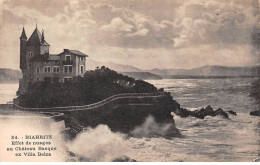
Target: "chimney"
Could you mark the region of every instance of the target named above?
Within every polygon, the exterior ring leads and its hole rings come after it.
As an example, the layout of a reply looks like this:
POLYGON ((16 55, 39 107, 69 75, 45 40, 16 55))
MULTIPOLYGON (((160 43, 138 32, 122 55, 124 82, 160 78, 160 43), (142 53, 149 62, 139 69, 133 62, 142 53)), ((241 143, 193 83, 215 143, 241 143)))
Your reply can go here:
POLYGON ((42 34, 41 43, 44 43, 44 39, 45 41, 44 36, 44 30, 42 30, 42 34))

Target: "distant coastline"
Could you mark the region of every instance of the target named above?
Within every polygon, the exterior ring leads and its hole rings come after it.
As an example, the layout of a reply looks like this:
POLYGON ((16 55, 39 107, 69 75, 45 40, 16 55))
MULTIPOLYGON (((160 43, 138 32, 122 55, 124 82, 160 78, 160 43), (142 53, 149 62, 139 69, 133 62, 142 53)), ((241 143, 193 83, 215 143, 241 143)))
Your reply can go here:
MULTIPOLYGON (((187 70, 185 69, 159 69, 157 68, 149 70, 142 70, 132 66, 126 65, 117 64, 113 63, 113 64, 108 63, 109 66, 111 66, 111 69, 128 76, 132 77, 136 79, 149 80, 174 79, 216 79, 239 78, 254 78, 259 77, 260 73, 260 66, 240 67, 213 66, 206 66, 187 70)), ((0 68, 0 83, 18 83, 20 78, 22 78, 21 70, 15 70, 4 68, 0 68)), ((96 66, 102 65, 101 63, 93 62, 96 66)))
POLYGON ((2 83, 8 84, 19 83, 19 79, 22 78, 22 74, 20 70, 15 70, 3 68, 0 68, 0 83, 4 84, 2 83))
POLYGON ((259 76, 255 75, 251 75, 253 76, 248 75, 240 76, 205 76, 189 75, 174 75, 170 76, 164 76, 164 79, 226 79, 241 78, 256 78, 259 76))

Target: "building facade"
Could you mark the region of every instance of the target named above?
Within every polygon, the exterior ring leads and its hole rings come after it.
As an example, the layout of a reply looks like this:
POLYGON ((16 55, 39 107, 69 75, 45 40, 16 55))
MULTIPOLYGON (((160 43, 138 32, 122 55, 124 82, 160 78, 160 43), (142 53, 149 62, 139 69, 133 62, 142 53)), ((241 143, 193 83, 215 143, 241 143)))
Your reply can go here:
POLYGON ((46 41, 44 35, 44 31, 42 31, 42 35, 39 31, 36 25, 36 28, 28 40, 25 31, 23 27, 22 33, 20 39, 20 68, 22 71, 23 78, 19 81, 19 91, 21 92, 25 91, 29 83, 32 83, 40 81, 46 81, 63 83, 68 81, 72 79, 73 77, 78 76, 83 76, 86 71, 86 59, 87 55, 77 50, 73 50, 65 49, 62 53, 58 54, 50 54, 49 49, 50 45, 46 41))

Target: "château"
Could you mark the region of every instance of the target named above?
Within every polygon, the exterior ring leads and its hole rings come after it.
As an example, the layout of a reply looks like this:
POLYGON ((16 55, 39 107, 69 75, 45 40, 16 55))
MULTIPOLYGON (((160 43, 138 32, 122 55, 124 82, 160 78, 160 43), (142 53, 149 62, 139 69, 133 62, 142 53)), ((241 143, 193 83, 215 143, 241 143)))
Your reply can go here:
POLYGON ((28 40, 25 31, 24 26, 22 32, 20 39, 20 68, 22 71, 23 78, 19 80, 19 92, 24 93, 28 87, 28 84, 36 82, 43 81, 55 82, 64 83, 70 80, 76 76, 83 76, 86 70, 86 59, 87 55, 77 50, 64 49, 64 51, 58 54, 50 54, 49 51, 50 45, 46 42, 43 29, 41 34, 36 25, 35 29, 28 40))

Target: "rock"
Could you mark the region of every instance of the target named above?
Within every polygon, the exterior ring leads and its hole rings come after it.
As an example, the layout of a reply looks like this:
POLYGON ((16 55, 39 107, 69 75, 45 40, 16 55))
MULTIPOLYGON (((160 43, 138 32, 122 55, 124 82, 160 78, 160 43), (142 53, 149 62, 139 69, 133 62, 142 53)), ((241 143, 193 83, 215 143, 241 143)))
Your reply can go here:
POLYGON ((91 159, 77 154, 71 151, 67 151, 67 160, 65 161, 70 162, 89 162, 94 160, 91 160, 91 159))
POLYGON ((260 110, 256 110, 258 111, 251 111, 250 114, 252 116, 260 116, 260 110))
POLYGON ((129 158, 131 157, 126 156, 122 156, 117 158, 116 158, 111 161, 114 162, 138 162, 134 159, 129 158))
POLYGON ((186 109, 181 108, 177 108, 175 111, 175 114, 183 118, 185 117, 192 116, 192 114, 191 116, 192 112, 186 109))
POLYGON ((231 110, 230 110, 227 112, 233 115, 237 116, 237 113, 231 110))
POLYGON ((212 107, 209 105, 205 108, 205 111, 210 113, 214 111, 212 107))
POLYGON ((217 115, 215 114, 213 108, 209 105, 204 109, 203 107, 201 110, 197 110, 192 113, 194 113, 194 117, 197 117, 203 119, 207 116, 213 116, 213 117, 217 115))
POLYGON ((224 118, 229 119, 229 117, 227 113, 220 108, 218 108, 218 109, 214 111, 212 107, 209 105, 205 108, 201 108, 200 110, 190 111, 186 109, 181 109, 183 108, 176 109, 175 114, 180 116, 181 117, 186 117, 191 116, 196 117, 202 119, 203 119, 207 116, 211 116, 213 117, 218 115, 223 117, 224 118))
MULTIPOLYGON (((173 100, 169 93, 166 95, 161 97, 141 98, 143 99, 135 98, 123 98, 115 100, 103 106, 95 108, 94 110, 80 111, 72 111, 64 112, 65 116, 65 124, 66 128, 70 128, 65 133, 67 139, 71 140, 75 138, 77 134, 87 127, 95 128, 97 126, 101 124, 105 124, 114 132, 120 132, 131 136, 131 131, 140 126, 144 123, 148 116, 153 116, 155 123, 159 126, 169 125, 168 129, 161 134, 160 133, 161 130, 155 129, 156 130, 154 134, 155 138, 160 136, 165 138, 180 137, 182 136, 179 130, 175 126, 174 120, 171 114, 173 110, 180 108, 180 106, 177 102, 173 100)), ((149 136, 153 134, 148 134, 149 136)))
POLYGON ((260 157, 259 157, 255 159, 254 158, 253 162, 260 162, 260 157))
POLYGON ((223 117, 224 118, 229 119, 229 117, 227 113, 220 108, 218 108, 218 109, 214 111, 215 115, 218 115, 223 117))

